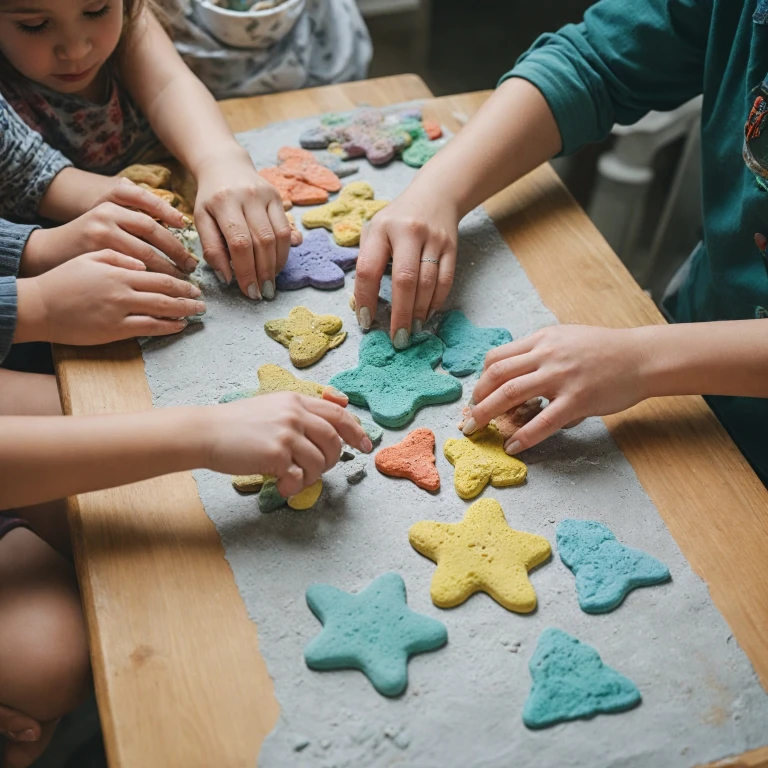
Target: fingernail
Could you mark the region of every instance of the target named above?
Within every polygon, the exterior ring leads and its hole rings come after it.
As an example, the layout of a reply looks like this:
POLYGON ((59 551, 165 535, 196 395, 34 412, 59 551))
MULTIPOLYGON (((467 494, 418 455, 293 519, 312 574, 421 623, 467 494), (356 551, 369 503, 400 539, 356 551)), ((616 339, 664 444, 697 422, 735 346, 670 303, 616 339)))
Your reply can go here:
POLYGON ((14 740, 22 742, 35 742, 39 739, 33 729, 26 729, 16 734, 11 734, 9 731, 9 736, 14 740))
POLYGON ((265 299, 270 300, 274 299, 275 294, 275 290, 273 281, 268 280, 263 282, 262 287, 262 294, 265 299))
POLYGON ((368 453, 372 451, 373 445, 370 439, 366 435, 362 440, 360 444, 360 448, 364 453, 368 453))
POLYGON ((193 221, 190 217, 186 215, 182 215, 182 222, 185 227, 188 227, 193 225, 193 221))
POLYGON ((198 261, 195 257, 191 256, 186 260, 184 267, 187 272, 191 273, 195 271, 198 265, 198 261))
POLYGON ((367 307, 363 307, 359 309, 358 318, 358 323, 364 330, 368 330, 370 327, 372 322, 370 309, 367 307))
POLYGON ((432 309, 434 310, 430 310, 428 314, 426 319, 428 323, 431 319, 432 319, 435 314, 436 310, 432 309))
POLYGON ((419 319, 413 319, 412 326, 411 330, 412 334, 417 334, 421 332, 423 328, 423 322, 419 319))
POLYGON ((261 300, 261 295, 259 291, 257 283, 251 283, 247 288, 247 293, 249 297, 253 300, 261 300))
POLYGON ((326 391, 333 396, 337 398, 342 399, 348 400, 348 396, 343 392, 331 386, 327 386, 326 391))
POLYGON ((470 435, 476 431, 477 425, 475 418, 471 417, 466 420, 463 430, 463 434, 466 436, 470 435))
POLYGON ((517 453, 521 450, 522 446, 520 442, 516 440, 505 446, 505 452, 509 455, 513 455, 517 453))
POLYGON ((189 324, 189 320, 186 318, 180 318, 178 322, 179 322, 180 326, 179 331, 180 331, 186 328, 189 324))
POLYGON ((352 311, 356 311, 356 300, 354 294, 352 294, 349 298, 349 306, 352 311))
POLYGON ((227 281, 224 275, 221 271, 215 270, 215 274, 217 278, 220 282, 221 284, 226 285, 227 281))
POLYGON ((190 284, 190 298, 196 298, 200 296, 201 294, 201 290, 196 286, 190 284))
POLYGON ((394 337, 393 344, 395 348, 401 350, 407 348, 409 344, 410 335, 406 329, 402 328, 397 330, 394 337))
POLYGON ((206 312, 206 305, 202 302, 197 302, 196 305, 196 316, 201 316, 205 314, 206 312))

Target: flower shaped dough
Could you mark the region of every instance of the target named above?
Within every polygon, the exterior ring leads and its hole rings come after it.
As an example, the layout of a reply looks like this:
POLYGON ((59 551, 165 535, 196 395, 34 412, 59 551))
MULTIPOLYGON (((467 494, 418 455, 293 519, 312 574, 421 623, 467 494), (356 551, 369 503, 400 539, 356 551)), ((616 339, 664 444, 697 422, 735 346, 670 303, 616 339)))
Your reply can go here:
POLYGON ((302 222, 307 229, 322 227, 332 232, 337 244, 341 246, 355 246, 359 244, 363 223, 371 218, 388 204, 388 201, 374 199, 374 190, 367 182, 352 182, 342 189, 338 199, 308 212, 303 215, 302 222))
POLYGON ((308 234, 301 245, 291 248, 286 265, 276 278, 277 290, 293 290, 310 286, 320 289, 334 289, 343 287, 345 280, 344 272, 354 268, 358 255, 358 250, 337 246, 324 231, 313 231, 308 234))
POLYGON ((288 348, 291 361, 298 368, 306 367, 316 362, 324 356, 326 352, 339 346, 346 339, 347 333, 341 331, 342 321, 339 317, 332 315, 316 315, 305 307, 294 307, 290 312, 288 318, 268 321, 264 327, 267 334, 272 338, 288 348))

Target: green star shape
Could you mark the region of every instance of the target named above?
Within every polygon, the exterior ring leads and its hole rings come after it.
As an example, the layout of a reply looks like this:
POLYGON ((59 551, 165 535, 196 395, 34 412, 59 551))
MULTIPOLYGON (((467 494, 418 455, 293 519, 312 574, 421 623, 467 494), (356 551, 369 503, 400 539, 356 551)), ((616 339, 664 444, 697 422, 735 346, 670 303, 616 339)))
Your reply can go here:
POLYGON ((394 428, 402 427, 413 418, 418 409, 426 405, 453 402, 461 397, 462 385, 453 377, 438 373, 433 370, 441 360, 444 346, 440 339, 428 333, 423 333, 412 337, 411 346, 403 350, 396 350, 385 331, 373 331, 363 338, 359 351, 359 362, 357 367, 337 374, 330 380, 330 385, 344 392, 353 404, 368 408, 376 422, 385 427, 394 428))
POLYGON ((443 368, 455 376, 460 377, 482 372, 486 354, 490 349, 511 342, 513 338, 509 331, 503 328, 484 327, 476 326, 461 311, 455 310, 447 313, 439 324, 437 334, 446 345, 442 364, 443 368))
POLYGON ((323 630, 306 648, 304 654, 307 665, 314 670, 357 669, 365 674, 378 692, 387 696, 398 696, 407 687, 407 663, 411 655, 436 649, 447 643, 447 630, 442 622, 411 610, 407 605, 404 581, 398 573, 390 572, 379 577, 360 593, 352 594, 325 584, 314 584, 307 589, 306 597, 309 607, 323 625, 323 630))

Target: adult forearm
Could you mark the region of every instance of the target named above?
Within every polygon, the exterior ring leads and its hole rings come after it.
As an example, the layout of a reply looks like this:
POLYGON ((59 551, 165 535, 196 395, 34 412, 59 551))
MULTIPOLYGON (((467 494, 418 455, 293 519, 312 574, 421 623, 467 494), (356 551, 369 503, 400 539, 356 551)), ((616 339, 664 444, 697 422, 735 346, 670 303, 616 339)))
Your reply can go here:
POLYGON ((696 323, 661 326, 651 326, 635 329, 643 355, 643 375, 646 381, 648 397, 690 394, 739 396, 768 398, 768 323, 762 320, 696 323))
POLYGON ((423 189, 431 194, 437 189, 462 217, 485 200, 557 154, 561 146, 560 134, 552 112, 539 90, 525 80, 513 78, 501 85, 461 131, 418 174, 411 186, 411 190, 423 189))
POLYGON ((200 467, 205 461, 203 442, 198 436, 206 433, 201 422, 206 409, 192 408, 168 408, 136 413, 87 417, 3 417, 0 422, 0 509, 12 509, 68 496, 122 485, 161 475, 200 467))

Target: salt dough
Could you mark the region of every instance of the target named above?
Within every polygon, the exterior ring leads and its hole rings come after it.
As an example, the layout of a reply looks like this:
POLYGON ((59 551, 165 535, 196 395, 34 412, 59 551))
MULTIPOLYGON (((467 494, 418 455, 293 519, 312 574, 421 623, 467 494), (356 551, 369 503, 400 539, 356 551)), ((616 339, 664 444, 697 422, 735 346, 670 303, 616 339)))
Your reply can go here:
POLYGON ((242 493, 254 493, 260 491, 265 481, 264 475, 260 474, 252 474, 254 475, 232 476, 232 484, 234 488, 242 493))
POLYGON ((576 578, 576 587, 580 607, 587 613, 602 613, 610 611, 617 607, 632 589, 662 583, 670 578, 669 570, 665 564, 642 551, 627 547, 618 542, 608 527, 599 522, 566 519, 559 524, 557 530, 557 543, 560 556, 564 564, 573 571, 576 578))
POLYGON ((259 368, 257 372, 259 383, 259 389, 239 390, 224 394, 220 399, 219 403, 226 403, 259 395, 278 392, 291 391, 305 395, 322 398, 325 387, 315 382, 302 380, 296 377, 289 371, 273 364, 267 364, 259 368))
POLYGON ((323 630, 306 648, 304 654, 307 665, 314 670, 358 669, 365 674, 378 692, 387 696, 396 696, 404 691, 407 685, 407 662, 411 655, 437 649, 447 643, 447 629, 441 622, 422 614, 415 613, 407 606, 405 584, 398 573, 386 573, 375 580, 360 593, 351 594, 328 585, 314 584, 308 588, 306 595, 308 606, 323 625, 323 630))
POLYGON ((265 514, 275 511, 286 504, 287 500, 278 493, 276 480, 273 478, 267 478, 264 483, 259 493, 258 500, 260 511, 265 514))
POLYGON ((323 488, 323 480, 319 478, 316 482, 306 488, 298 494, 288 498, 287 502, 289 507, 295 510, 306 510, 311 508, 316 503, 320 496, 323 488))
POLYGON ((268 167, 258 171, 259 175, 275 188, 280 195, 284 209, 288 210, 294 205, 305 206, 322 204, 328 201, 329 197, 327 190, 315 185, 308 183, 299 177, 285 172, 278 167, 268 167))
POLYGON ((476 326, 460 311, 455 310, 447 313, 442 319, 438 327, 437 334, 446 345, 443 357, 442 367, 455 376, 465 376, 475 373, 480 373, 483 369, 486 353, 491 349, 512 341, 512 335, 508 330, 501 328, 487 328, 476 326))
POLYGON ((455 466, 454 479, 455 490, 462 499, 470 499, 480 494, 489 482, 494 487, 506 487, 520 485, 526 480, 527 468, 523 462, 504 453, 504 440, 495 426, 489 426, 464 438, 447 440, 444 445, 444 456, 455 466))
POLYGON ((356 417, 368 438, 369 438, 375 447, 382 439, 384 431, 382 427, 375 423, 366 419, 362 419, 356 417))
POLYGON ((313 231, 308 234, 300 246, 291 248, 286 265, 276 278, 277 290, 294 290, 309 286, 320 289, 334 289, 342 287, 345 281, 345 272, 355 267, 358 254, 358 249, 344 248, 337 245, 322 231, 313 231))
POLYGON ((536 650, 529 663, 529 668, 533 683, 523 710, 523 723, 530 728, 543 728, 560 722, 582 718, 590 718, 597 714, 619 712, 632 708, 641 702, 641 695, 634 683, 605 664, 596 650, 564 632, 557 629, 547 628, 540 636, 536 650))
MULTIPOLYGON (((301 145, 308 149, 329 149, 336 152, 344 159, 365 156, 372 165, 384 165, 401 153, 405 153, 416 142, 430 143, 430 140, 438 138, 443 134, 439 124, 433 121, 423 121, 421 113, 417 108, 398 113, 375 110, 368 110, 349 116, 334 114, 324 116, 318 126, 303 133, 300 138, 301 145)), ((415 164, 417 155, 424 152, 420 151, 411 155, 409 164, 415 164)))
POLYGON ((430 429, 422 428, 410 432, 402 442, 381 450, 375 455, 375 466, 381 473, 389 476, 409 479, 421 488, 431 491, 437 491, 440 486, 440 479, 436 466, 436 460, 434 452, 435 444, 435 435, 430 429))
POLYGON ((303 225, 309 229, 322 227, 332 232, 337 244, 341 246, 355 246, 359 244, 364 222, 369 220, 389 203, 385 200, 374 200, 374 189, 368 183, 360 181, 351 183, 344 187, 336 200, 305 213, 302 218, 303 225))
POLYGON ((461 396, 462 388, 460 383, 452 377, 437 373, 433 370, 440 361, 443 345, 439 339, 429 334, 421 334, 421 338, 414 336, 410 347, 399 351, 394 348, 388 335, 382 331, 372 331, 364 337, 359 347, 359 362, 356 368, 341 372, 331 379, 330 384, 348 395, 351 403, 369 408, 374 419, 378 424, 392 428, 401 427, 411 420, 419 408, 426 405, 453 402, 461 396))
POLYGON ((409 541, 417 551, 437 563, 429 592, 435 605, 444 608, 456 607, 478 591, 484 591, 506 609, 520 613, 529 613, 537 606, 536 594, 528 578, 528 571, 547 560, 551 554, 551 547, 546 539, 538 535, 517 531, 509 527, 500 504, 494 499, 483 499, 471 505, 461 523, 420 522, 410 527, 409 541))
POLYGON ((313 153, 299 148, 283 147, 278 152, 279 170, 286 175, 294 177, 332 193, 338 192, 342 186, 339 176, 320 161, 313 153))
POLYGON ((128 179, 136 184, 145 184, 149 187, 158 189, 167 188, 170 182, 172 174, 170 169, 164 166, 155 164, 134 164, 120 171, 117 175, 128 179))
POLYGON ((426 139, 417 139, 407 148, 402 152, 402 159, 405 164, 416 168, 420 168, 424 165, 445 145, 445 141, 434 141, 426 139))
POLYGON ((300 306, 292 308, 287 319, 269 320, 264 326, 266 334, 288 348, 291 361, 297 368, 303 368, 313 364, 323 357, 328 351, 337 347, 346 339, 347 334, 341 330, 342 326, 342 319, 333 315, 316 315, 305 307, 300 306))

